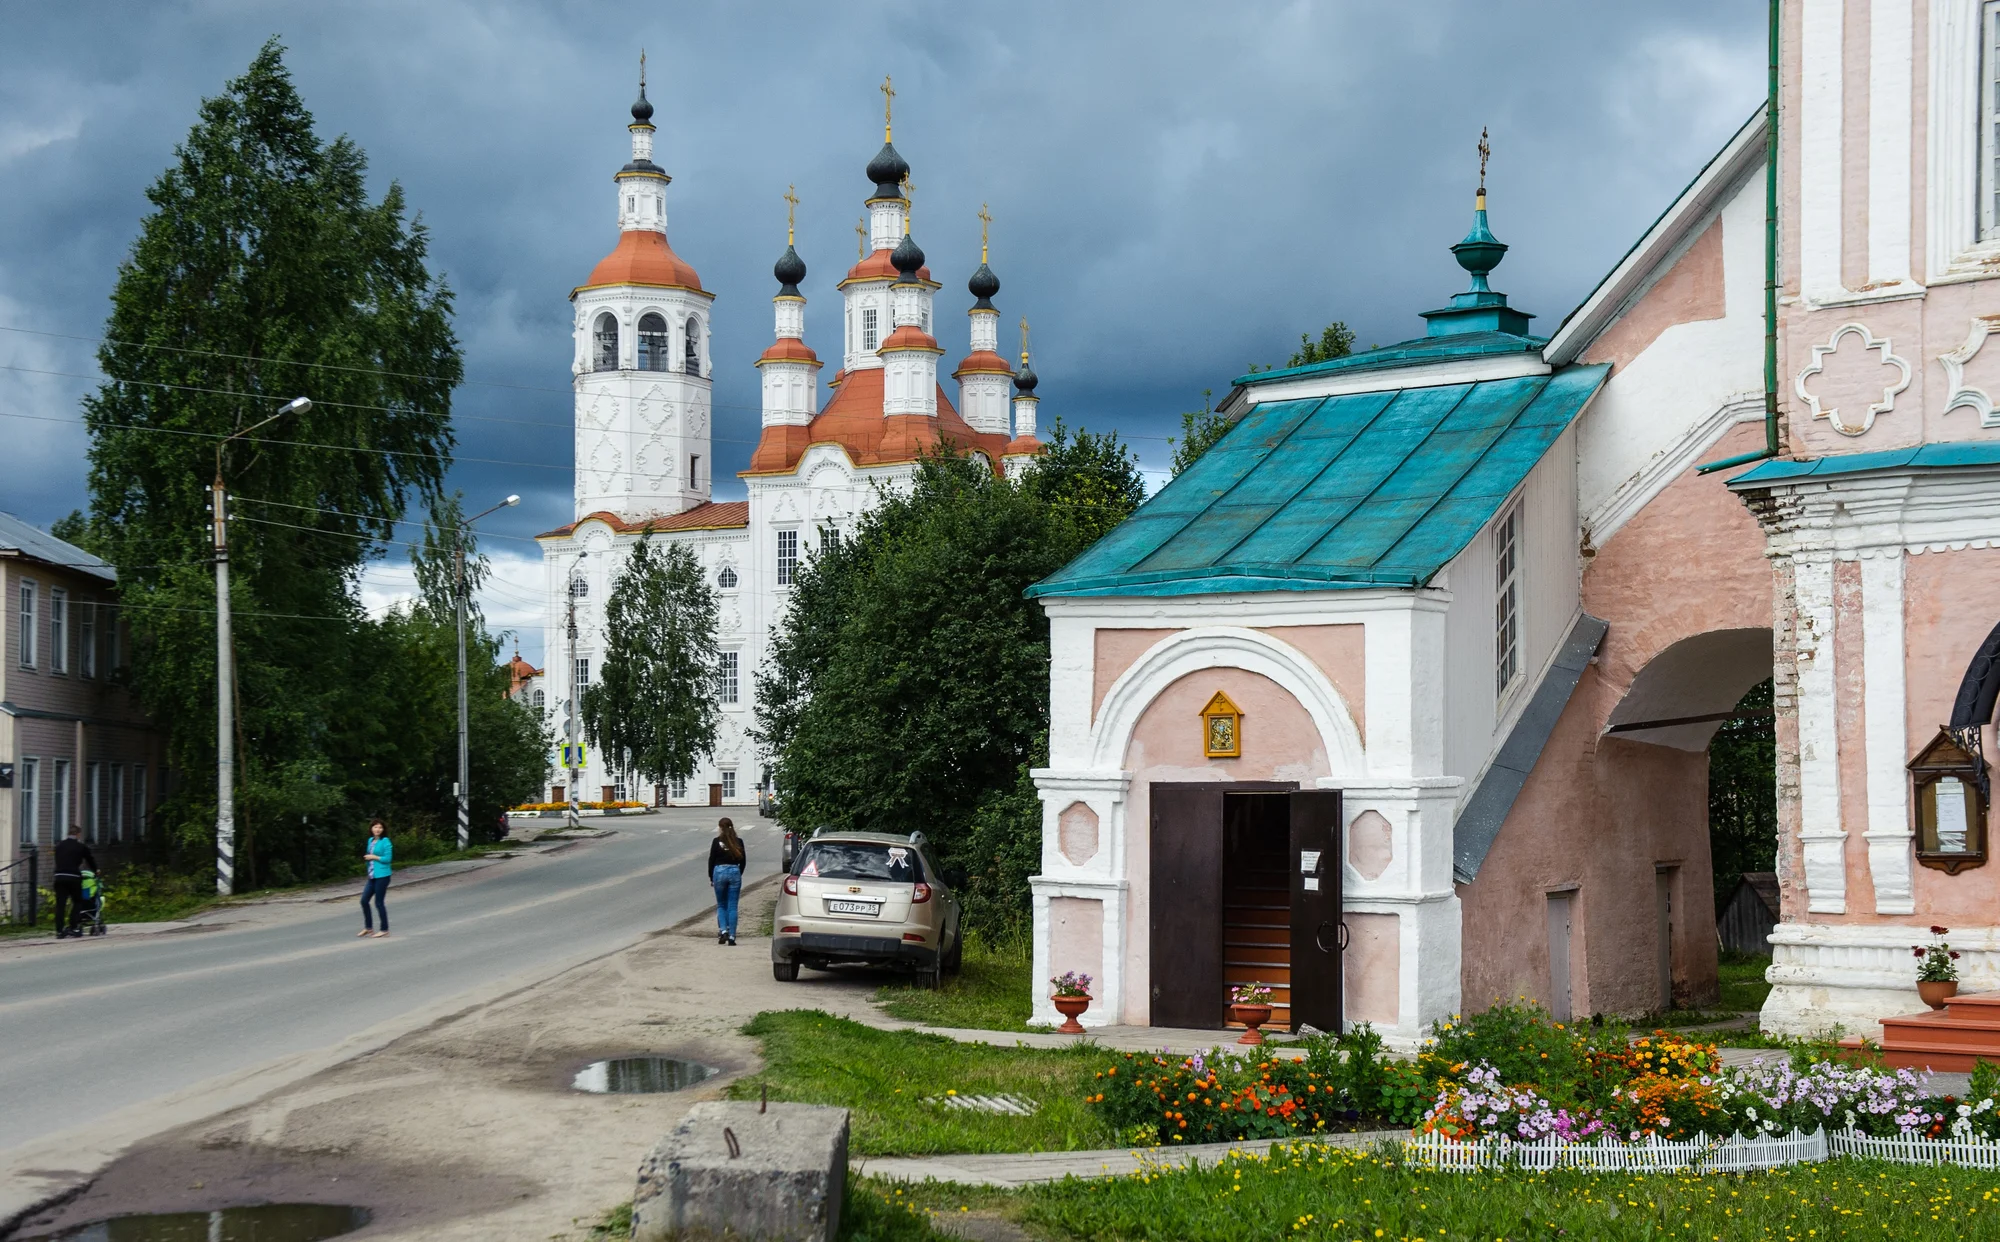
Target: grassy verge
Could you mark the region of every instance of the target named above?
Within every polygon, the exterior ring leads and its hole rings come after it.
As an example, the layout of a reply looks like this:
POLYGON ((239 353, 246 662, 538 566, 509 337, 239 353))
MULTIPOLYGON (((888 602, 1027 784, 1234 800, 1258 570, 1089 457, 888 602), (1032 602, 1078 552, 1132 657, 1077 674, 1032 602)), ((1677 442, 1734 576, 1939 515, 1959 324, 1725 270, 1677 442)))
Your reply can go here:
POLYGON ((1030 977, 1032 970, 1032 945, 1019 938, 995 944, 970 936, 964 949, 962 972, 936 991, 909 986, 886 986, 875 995, 885 1012, 895 1017, 934 1026, 1004 1031, 1026 1031, 1032 1008, 1030 977))
POLYGON ((774 1099, 847 1107, 852 1111, 851 1150, 858 1155, 919 1155, 952 1153, 1086 1150, 1111 1146, 1115 1138, 1084 1102, 1085 1089, 1102 1052, 1084 1045, 1071 1049, 1019 1049, 960 1043, 924 1032, 885 1032, 814 1010, 759 1013, 743 1030, 762 1040, 766 1070, 731 1084, 731 1098, 756 1099, 766 1086, 774 1099), (1030 1117, 947 1108, 943 1102, 952 1095, 1009 1094, 1032 1100, 1039 1107, 1030 1117))
POLYGON ((1721 991, 1721 1008, 1742 1011, 1760 1011, 1773 985, 1765 981, 1764 974, 1771 964, 1771 956, 1746 954, 1731 951, 1722 953, 1719 968, 1721 991))
POLYGON ((1170 1242, 1238 1242, 1243 1238, 1358 1239, 1534 1239, 1566 1237, 1602 1242, 1672 1238, 1832 1242, 1852 1238, 1932 1242, 1989 1236, 2000 1220, 2000 1180, 1991 1172, 1838 1161, 1753 1175, 1697 1177, 1520 1173, 1456 1174, 1415 1171, 1393 1157, 1299 1145, 1191 1171, 1159 1170, 1113 1179, 1051 1183, 1020 1192, 1006 1214, 1054 1236, 1170 1242))

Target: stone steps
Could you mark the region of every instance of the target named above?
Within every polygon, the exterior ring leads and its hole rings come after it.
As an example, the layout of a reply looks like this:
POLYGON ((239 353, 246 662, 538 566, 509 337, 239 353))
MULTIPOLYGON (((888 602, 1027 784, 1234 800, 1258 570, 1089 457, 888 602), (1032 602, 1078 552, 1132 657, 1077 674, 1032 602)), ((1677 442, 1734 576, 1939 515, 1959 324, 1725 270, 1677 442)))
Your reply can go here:
POLYGON ((2000 993, 1972 993, 1949 998, 1944 1009, 1881 1020, 1883 1058, 1891 1067, 1960 1072, 1970 1071, 1980 1058, 2000 1065, 2000 993))

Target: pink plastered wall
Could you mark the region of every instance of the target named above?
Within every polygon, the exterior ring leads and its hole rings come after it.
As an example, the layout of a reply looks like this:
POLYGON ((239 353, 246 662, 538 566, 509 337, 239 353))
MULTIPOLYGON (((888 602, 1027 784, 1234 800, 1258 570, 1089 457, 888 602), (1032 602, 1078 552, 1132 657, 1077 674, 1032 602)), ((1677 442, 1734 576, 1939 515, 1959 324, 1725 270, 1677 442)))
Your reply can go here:
POLYGON ((1095 898, 1052 897, 1049 902, 1050 968, 1053 977, 1074 971, 1091 977, 1094 989, 1103 978, 1103 903, 1095 898))
POLYGON ((1589 363, 1612 362, 1615 368, 1624 367, 1653 343, 1667 328, 1684 323, 1721 319, 1725 314, 1723 224, 1719 216, 1641 299, 1589 345, 1580 360, 1589 363))
POLYGON ((1143 1024, 1149 1021, 1150 972, 1150 786, 1155 782, 1283 782, 1310 789, 1319 778, 1331 775, 1327 749, 1307 711, 1289 691, 1267 677, 1241 669, 1218 668, 1184 676, 1164 689, 1142 712, 1126 749, 1124 765, 1134 774, 1124 816, 1126 872, 1129 894, 1123 1022, 1143 1024), (1242 758, 1209 760, 1205 755, 1200 711, 1219 689, 1242 710, 1242 758))
MULTIPOLYGON (((1344 702, 1365 744, 1365 625, 1346 624, 1261 627, 1258 631, 1300 651, 1326 675, 1344 702)), ((1099 628, 1093 632, 1093 722, 1110 687, 1152 646, 1181 630, 1099 628)))
POLYGON ((1349 930, 1349 942, 1343 957, 1344 1015, 1349 1022, 1367 1021, 1381 1028, 1395 1025, 1400 1019, 1400 919, 1392 914, 1347 913, 1343 918, 1349 930))
MULTIPOLYGON (((1719 478, 1687 471, 1600 546, 1586 549, 1582 608, 1611 623, 1594 664, 1586 669, 1473 884, 1458 886, 1463 908, 1462 995, 1468 1009, 1524 994, 1546 1003, 1551 999, 1546 904, 1549 892, 1575 887, 1571 940, 1573 1012, 1637 1013, 1657 1006, 1656 866, 1677 867, 1681 906, 1675 920, 1675 994, 1696 1003, 1716 996, 1716 949, 1707 829, 1707 755, 1601 735, 1610 714, 1648 662, 1678 641, 1714 631, 1768 628, 1772 621, 1771 576, 1760 529, 1719 478)), ((1761 426, 1737 426, 1710 451, 1709 460, 1739 453, 1761 441, 1761 426)))

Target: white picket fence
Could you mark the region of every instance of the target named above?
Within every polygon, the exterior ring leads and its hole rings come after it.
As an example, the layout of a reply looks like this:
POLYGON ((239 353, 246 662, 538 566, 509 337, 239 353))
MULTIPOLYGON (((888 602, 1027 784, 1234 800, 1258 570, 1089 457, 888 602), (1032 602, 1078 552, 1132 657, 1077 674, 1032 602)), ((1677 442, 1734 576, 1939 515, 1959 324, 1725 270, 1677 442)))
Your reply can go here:
POLYGON ((1950 1164, 1982 1169, 2000 1169, 2000 1142, 1973 1137, 1936 1140, 1911 1136, 1871 1137, 1851 1130, 1832 1135, 1829 1145, 1832 1154, 1916 1165, 1950 1164))
POLYGON ((1433 1133, 1404 1142, 1407 1158, 1439 1170, 1464 1172, 1508 1168, 1541 1171, 1563 1168, 1594 1172, 1668 1173, 1673 1172, 1740 1172, 1827 1160, 1831 1148, 1823 1128, 1808 1136, 1794 1129, 1788 1136, 1729 1137, 1717 1140, 1701 1134, 1690 1140, 1671 1141, 1652 1136, 1635 1143, 1606 1139, 1576 1143, 1553 1137, 1520 1142, 1503 1136, 1465 1143, 1433 1133))

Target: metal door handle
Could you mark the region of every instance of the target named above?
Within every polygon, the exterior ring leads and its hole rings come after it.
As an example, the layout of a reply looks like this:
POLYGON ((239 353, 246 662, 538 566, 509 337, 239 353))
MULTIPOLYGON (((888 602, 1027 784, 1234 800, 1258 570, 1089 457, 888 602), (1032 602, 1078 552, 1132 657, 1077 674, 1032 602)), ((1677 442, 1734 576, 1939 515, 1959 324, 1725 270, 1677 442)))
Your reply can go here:
POLYGON ((1344 951, 1347 946, 1347 927, 1344 921, 1338 923, 1328 920, 1319 924, 1314 933, 1314 944, 1322 953, 1331 953, 1337 951, 1344 951), (1327 932, 1331 929, 1334 933, 1334 944, 1330 946, 1327 942, 1327 932))

